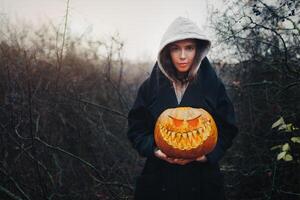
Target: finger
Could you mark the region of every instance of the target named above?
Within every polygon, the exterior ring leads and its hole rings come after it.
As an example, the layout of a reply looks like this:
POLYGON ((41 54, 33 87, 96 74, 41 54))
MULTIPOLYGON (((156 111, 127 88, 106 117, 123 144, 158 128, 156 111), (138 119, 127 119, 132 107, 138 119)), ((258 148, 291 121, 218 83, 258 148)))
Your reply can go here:
POLYGON ((177 163, 172 159, 166 159, 166 161, 172 164, 177 163))
POLYGON ((182 162, 191 162, 193 160, 189 159, 177 159, 177 161, 182 162))
POLYGON ((203 160, 205 156, 200 156, 202 157, 199 157, 195 160, 199 161, 203 160))
POLYGON ((182 161, 178 163, 181 165, 185 165, 189 162, 186 161, 182 161))
POLYGON ((160 154, 164 157, 167 158, 167 155, 161 151, 160 150, 160 154))
POLYGON ((191 162, 191 160, 186 160, 182 162, 183 165, 187 164, 191 162))
POLYGON ((181 159, 175 159, 173 160, 175 164, 184 165, 186 161, 181 159))
POLYGON ((198 158, 195 160, 201 162, 206 162, 207 160, 206 156, 203 156, 198 158))
POLYGON ((166 154, 165 154, 160 150, 159 149, 156 153, 157 156, 162 159, 165 158, 167 158, 166 154))
POLYGON ((197 161, 202 159, 203 157, 202 155, 201 157, 197 157, 196 159, 197 161))

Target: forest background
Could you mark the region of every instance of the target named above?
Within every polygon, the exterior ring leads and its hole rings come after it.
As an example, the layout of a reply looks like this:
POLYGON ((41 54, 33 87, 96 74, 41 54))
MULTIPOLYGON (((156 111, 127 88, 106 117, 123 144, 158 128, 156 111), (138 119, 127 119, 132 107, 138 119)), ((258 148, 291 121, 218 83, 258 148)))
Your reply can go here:
MULTIPOLYGON (((73 36, 68 31, 68 10, 70 1, 67 0, 63 28, 58 28, 48 23, 36 29, 30 26, 14 25, 7 20, 1 20, 0 33, 0 199, 30 200, 43 199, 132 199, 135 179, 140 172, 145 160, 134 151, 126 137, 127 123, 127 114, 134 100, 139 85, 149 75, 154 62, 146 59, 128 60, 123 57, 124 43, 118 34, 111 36, 108 41, 73 36)), ((300 2, 293 0, 240 0, 229 1, 224 11, 212 10, 209 18, 210 26, 215 36, 214 50, 210 58, 216 71, 223 81, 235 107, 240 132, 233 145, 221 162, 221 169, 225 176, 225 187, 228 199, 235 200, 286 199, 291 200, 300 199, 300 64, 300 17, 299 12, 300 2)))

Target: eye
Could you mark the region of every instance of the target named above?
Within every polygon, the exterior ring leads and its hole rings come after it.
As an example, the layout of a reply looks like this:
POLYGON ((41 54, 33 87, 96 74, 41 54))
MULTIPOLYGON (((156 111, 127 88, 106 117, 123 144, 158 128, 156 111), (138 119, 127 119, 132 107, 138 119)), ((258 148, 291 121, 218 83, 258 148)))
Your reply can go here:
POLYGON ((192 119, 188 120, 187 121, 190 126, 195 127, 197 126, 199 122, 199 118, 201 115, 198 116, 192 119))
POLYGON ((170 49, 171 52, 176 52, 180 50, 180 48, 179 47, 174 45, 175 46, 171 46, 170 49))
POLYGON ((192 51, 196 48, 195 47, 194 45, 188 45, 186 48, 186 50, 191 51, 192 51))
POLYGON ((184 120, 177 119, 171 116, 169 116, 172 120, 175 126, 177 126, 177 127, 182 125, 182 124, 184 120))

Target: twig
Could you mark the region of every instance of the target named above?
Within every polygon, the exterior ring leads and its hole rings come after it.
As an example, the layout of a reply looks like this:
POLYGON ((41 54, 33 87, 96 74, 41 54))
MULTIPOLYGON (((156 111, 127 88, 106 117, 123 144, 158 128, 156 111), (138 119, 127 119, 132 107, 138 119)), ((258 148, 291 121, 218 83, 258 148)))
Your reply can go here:
POLYGON ((247 87, 254 86, 269 85, 276 85, 276 86, 281 88, 281 86, 277 83, 276 82, 263 80, 264 81, 259 82, 247 83, 242 85, 241 87, 247 87))
POLYGON ((87 104, 94 107, 99 108, 103 110, 107 111, 122 117, 126 119, 127 119, 127 116, 124 114, 118 111, 107 107, 103 105, 98 104, 87 101, 88 100, 77 99, 66 97, 62 97, 69 100, 70 100, 79 102, 87 104))
MULTIPOLYGON (((26 61, 26 71, 28 75, 27 83, 28 99, 28 104, 29 122, 29 130, 31 138, 32 152, 33 156, 36 157, 36 150, 34 142, 33 124, 32 113, 32 91, 31 84, 32 86, 31 80, 29 74, 29 68, 30 64, 28 60, 32 58, 27 58, 26 61)), ((46 198, 46 191, 47 189, 45 185, 42 181, 42 177, 40 171, 38 162, 34 160, 34 164, 37 172, 39 184, 42 188, 42 192, 44 197, 45 200, 46 198)), ((25 59, 26 57, 26 52, 24 52, 25 54, 25 59)))
POLYGON ((296 74, 298 75, 300 74, 296 71, 292 69, 291 68, 289 64, 288 63, 288 51, 285 40, 284 39, 280 33, 279 33, 274 29, 261 24, 255 23, 251 17, 250 16, 246 16, 250 19, 251 23, 266 30, 268 30, 274 33, 281 41, 283 45, 284 49, 284 57, 285 65, 288 71, 296 74))
MULTIPOLYGON (((70 0, 67 0, 67 5, 65 18, 64 25, 63 35, 62 40, 62 44, 60 49, 60 53, 58 54, 57 52, 57 72, 56 83, 55 87, 57 90, 59 80, 60 78, 61 71, 62 65, 63 54, 65 43, 66 32, 68 23, 69 10, 69 6, 70 0)), ((58 38, 58 35, 57 36, 58 38)))
POLYGON ((295 86, 300 84, 300 80, 297 81, 292 83, 291 83, 283 87, 282 90, 279 91, 274 95, 277 96, 288 89, 295 86))
POLYGON ((19 192, 28 200, 30 200, 29 196, 25 194, 25 193, 19 185, 15 180, 15 179, 2 170, 0 168, 0 173, 1 171, 4 175, 8 176, 8 177, 14 184, 19 192))
MULTIPOLYGON (((20 144, 12 137, 9 135, 13 142, 18 145, 19 148, 23 150, 22 151, 26 153, 29 157, 40 165, 44 170, 47 174, 49 178, 51 183, 53 184, 51 185, 55 185, 54 182, 52 175, 50 174, 48 169, 47 168, 43 163, 38 160, 30 153, 20 144)), ((15 132, 18 137, 22 139, 25 139, 29 140, 32 138, 26 138, 20 135, 19 134, 16 128, 15 131, 15 132)))
POLYGON ((0 191, 4 192, 4 193, 14 200, 23 200, 21 197, 17 196, 10 191, 0 185, 0 191))
POLYGON ((265 6, 272 14, 273 15, 277 16, 276 17, 285 19, 289 21, 293 24, 295 30, 296 29, 300 35, 300 29, 295 22, 288 17, 284 17, 280 16, 269 6, 265 3, 260 0, 258 0, 261 4, 265 6))
POLYGON ((289 192, 287 191, 279 190, 277 191, 285 194, 286 194, 298 196, 300 196, 300 193, 289 192))
POLYGON ((133 187, 127 184, 125 184, 118 182, 114 181, 116 182, 103 182, 96 185, 96 186, 103 185, 110 185, 122 187, 129 189, 131 191, 133 191, 133 187))
POLYGON ((63 153, 66 154, 71 157, 74 158, 79 161, 88 166, 95 171, 97 175, 103 179, 104 179, 96 167, 90 163, 75 155, 59 147, 53 146, 49 144, 37 137, 35 137, 35 141, 36 140, 42 144, 49 148, 63 153))

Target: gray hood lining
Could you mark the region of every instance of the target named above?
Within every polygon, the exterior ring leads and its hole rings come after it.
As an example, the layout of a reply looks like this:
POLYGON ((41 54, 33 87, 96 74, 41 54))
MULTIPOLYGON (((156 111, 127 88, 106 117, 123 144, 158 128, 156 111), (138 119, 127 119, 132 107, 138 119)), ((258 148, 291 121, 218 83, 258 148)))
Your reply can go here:
POLYGON ((177 17, 173 22, 168 28, 164 35, 163 36, 160 44, 159 51, 157 57, 158 65, 163 74, 170 80, 173 82, 177 82, 179 80, 174 80, 173 76, 167 72, 168 71, 164 68, 168 66, 163 66, 162 61, 162 59, 166 59, 161 56, 162 52, 168 45, 169 44, 178 41, 186 39, 196 39, 198 44, 197 45, 197 50, 199 53, 192 67, 189 72, 189 78, 193 78, 196 74, 200 66, 203 59, 208 53, 211 46, 211 41, 207 39, 197 25, 190 20, 186 18, 181 17, 177 17))

